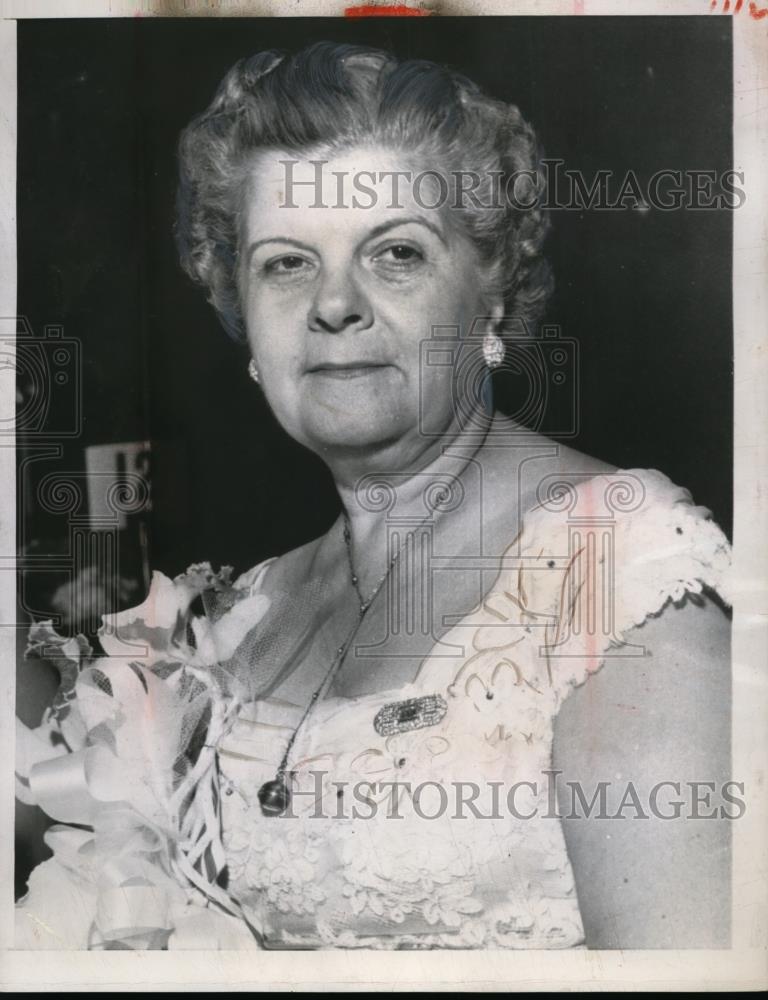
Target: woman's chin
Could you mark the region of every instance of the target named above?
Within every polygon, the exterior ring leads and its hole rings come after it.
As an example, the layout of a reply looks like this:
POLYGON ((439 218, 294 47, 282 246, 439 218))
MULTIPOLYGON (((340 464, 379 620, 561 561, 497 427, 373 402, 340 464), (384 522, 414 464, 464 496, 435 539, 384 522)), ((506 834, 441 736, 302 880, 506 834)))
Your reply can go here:
POLYGON ((399 440, 407 432, 407 426, 402 426, 402 422, 393 420, 391 412, 382 416, 381 420, 372 419, 374 415, 368 412, 359 419, 332 420, 327 416, 318 419, 310 425, 305 424, 300 440, 309 448, 322 456, 333 453, 377 451, 399 440))
POLYGON ((280 413, 276 415, 288 433, 298 441, 315 452, 326 454, 330 451, 375 447, 388 440, 396 439, 406 432, 409 426, 408 413, 400 394, 360 395, 351 388, 345 393, 337 391, 332 394, 306 391, 296 399, 292 414, 286 413, 286 420, 280 420, 280 413))
POLYGON ((315 452, 323 456, 350 454, 373 454, 393 444, 397 439, 397 435, 372 434, 340 434, 319 439, 315 438, 309 445, 315 452))

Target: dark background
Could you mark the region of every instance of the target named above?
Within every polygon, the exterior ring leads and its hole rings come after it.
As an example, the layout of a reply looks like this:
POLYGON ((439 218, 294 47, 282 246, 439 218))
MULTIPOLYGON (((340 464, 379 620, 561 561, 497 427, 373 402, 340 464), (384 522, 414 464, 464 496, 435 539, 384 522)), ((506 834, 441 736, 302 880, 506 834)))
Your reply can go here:
MULTIPOLYGON (((153 464, 149 562, 172 576, 196 560, 233 564, 237 572, 323 533, 336 515, 336 496, 323 465, 280 431, 246 372, 247 355, 227 338, 201 293, 179 270, 172 235, 178 133, 209 101, 220 78, 235 60, 266 48, 294 48, 321 39, 362 42, 454 65, 498 98, 514 101, 539 132, 546 154, 591 177, 596 170, 635 171, 641 181, 660 169, 728 170, 731 164, 731 26, 728 17, 482 18, 65 20, 20 22, 18 32, 18 308, 40 337, 46 324, 57 324, 82 343, 83 434, 65 445, 61 459, 36 464, 32 477, 56 468, 81 469, 85 445, 137 440, 162 445, 153 464)), ((555 212, 547 249, 558 287, 546 317, 581 345, 580 432, 575 447, 622 467, 658 467, 712 510, 725 531, 730 532, 732 435, 731 215, 728 211, 555 212)), ((21 545, 54 546, 67 525, 31 506, 21 545)))

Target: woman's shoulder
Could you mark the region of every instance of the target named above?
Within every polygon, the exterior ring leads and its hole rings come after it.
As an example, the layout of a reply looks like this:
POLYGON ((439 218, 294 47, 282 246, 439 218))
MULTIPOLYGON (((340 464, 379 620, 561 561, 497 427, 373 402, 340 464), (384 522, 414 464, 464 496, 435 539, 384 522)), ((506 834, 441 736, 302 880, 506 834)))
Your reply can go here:
POLYGON ((678 607, 698 605, 697 635, 720 635, 728 624, 724 608, 732 603, 733 586, 730 543, 708 508, 696 504, 689 490, 655 468, 617 468, 568 449, 523 463, 529 468, 512 483, 520 495, 519 514, 511 523, 508 514, 498 537, 508 537, 502 570, 492 590, 496 610, 525 625, 540 624, 548 663, 562 697, 581 684, 617 649, 636 645, 630 634, 652 618, 660 623, 646 626, 648 636, 653 632, 654 645, 684 645, 692 614, 675 614, 678 607))
POLYGON ((543 493, 551 483, 560 482, 576 485, 585 483, 595 476, 612 474, 618 470, 615 465, 536 433, 522 433, 511 426, 506 436, 503 425, 497 432, 497 438, 483 447, 476 460, 481 480, 483 515, 498 523, 501 538, 509 521, 510 510, 516 514, 516 520, 521 521, 524 514, 537 506, 543 493))
POLYGON ((597 571, 609 598, 614 627, 624 631, 640 624, 667 605, 708 589, 718 594, 727 605, 731 603, 731 545, 709 509, 695 503, 690 491, 657 469, 629 468, 562 476, 554 473, 538 481, 535 501, 525 518, 526 545, 530 548, 558 549, 561 554, 568 554, 571 583, 586 583, 586 575, 597 571))
POLYGON ((642 577, 652 586, 660 586, 665 573, 682 573, 689 582, 698 574, 699 565, 709 568, 716 590, 729 589, 726 570, 730 562, 730 544, 707 507, 697 504, 689 490, 658 469, 641 467, 623 468, 539 435, 532 435, 521 447, 491 449, 488 462, 483 464, 484 487, 499 539, 507 535, 518 548, 564 551, 598 531, 626 573, 631 566, 639 587, 642 577), (517 515, 510 522, 510 506, 517 515))

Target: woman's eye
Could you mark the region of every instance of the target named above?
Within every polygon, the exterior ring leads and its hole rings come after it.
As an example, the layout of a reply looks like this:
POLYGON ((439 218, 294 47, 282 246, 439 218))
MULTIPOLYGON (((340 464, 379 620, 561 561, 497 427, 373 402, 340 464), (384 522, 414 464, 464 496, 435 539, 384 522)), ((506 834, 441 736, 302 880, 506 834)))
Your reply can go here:
POLYGON ((377 253, 374 259, 388 266, 400 268, 406 268, 418 264, 424 260, 423 254, 416 248, 407 244, 392 244, 377 253))
POLYGON ((265 272, 270 275, 280 276, 300 273, 312 266, 310 262, 303 257, 296 255, 285 255, 269 261, 264 265, 265 272))

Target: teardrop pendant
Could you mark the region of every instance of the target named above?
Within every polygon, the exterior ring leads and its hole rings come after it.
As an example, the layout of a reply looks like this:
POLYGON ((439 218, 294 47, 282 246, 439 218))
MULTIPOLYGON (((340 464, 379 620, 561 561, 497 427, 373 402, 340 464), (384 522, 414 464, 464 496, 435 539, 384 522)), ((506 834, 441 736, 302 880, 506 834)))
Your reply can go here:
POLYGON ((291 800, 291 794, 284 780, 277 778, 267 782, 261 786, 258 792, 258 798, 262 813, 269 817, 282 815, 287 810, 291 800))

